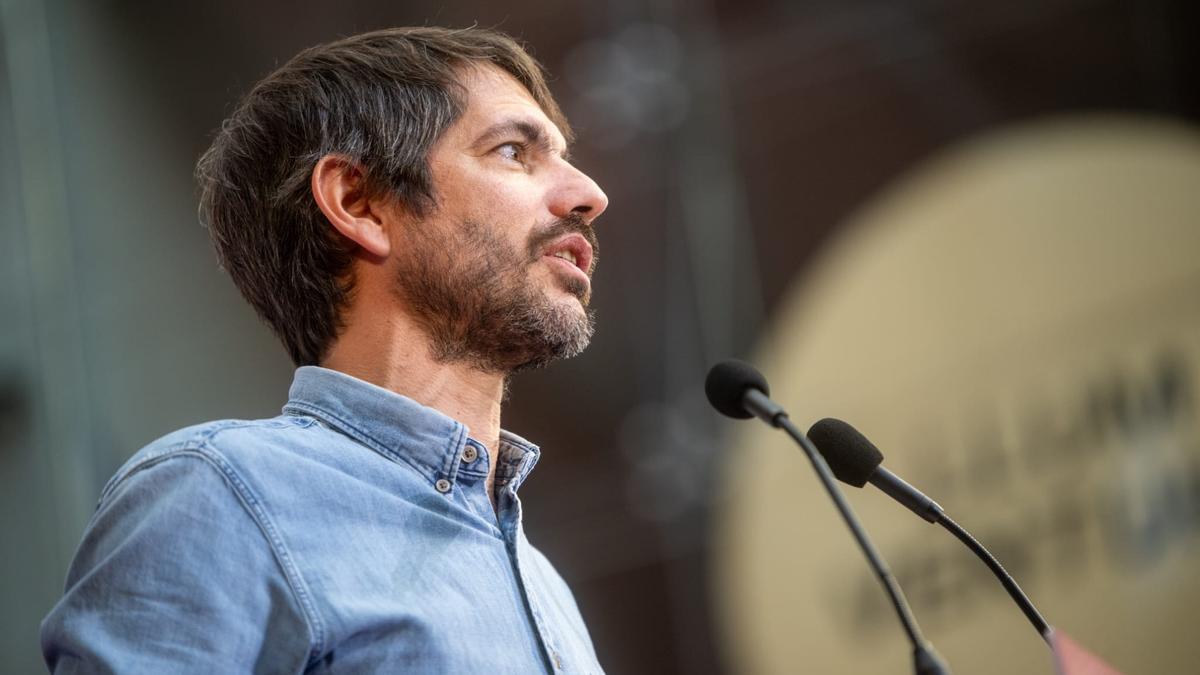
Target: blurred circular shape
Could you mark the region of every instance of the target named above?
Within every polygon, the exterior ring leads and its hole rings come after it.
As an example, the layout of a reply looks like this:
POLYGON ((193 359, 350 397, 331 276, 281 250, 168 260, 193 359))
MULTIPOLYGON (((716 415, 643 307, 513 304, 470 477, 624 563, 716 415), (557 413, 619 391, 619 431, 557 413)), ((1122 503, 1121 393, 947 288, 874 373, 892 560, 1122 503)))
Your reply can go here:
POLYGON ((660 24, 648 23, 635 23, 626 27, 618 34, 616 41, 625 47, 634 57, 635 61, 643 66, 643 71, 649 74, 649 78, 654 80, 677 69, 679 65, 682 51, 681 42, 676 32, 669 27, 660 24))
POLYGON ((695 415, 687 414, 697 407, 684 400, 673 405, 657 402, 644 402, 631 409, 618 427, 617 444, 628 467, 624 484, 627 509, 645 520, 661 524, 668 524, 686 516, 707 503, 709 494, 706 482, 709 455, 713 447, 707 438, 701 436, 691 422, 695 415))
POLYGON ((607 83, 613 79, 613 72, 626 72, 633 67, 627 54, 609 41, 602 39, 592 39, 580 43, 570 50, 564 58, 563 71, 567 80, 577 90, 585 92, 607 83))
MULTIPOLYGON (((784 302, 756 362, 801 428, 826 415, 848 420, 883 450, 886 466, 934 498, 999 557, 1049 620, 1125 672, 1188 673, 1200 657, 1193 631, 1200 597, 1200 270, 1200 133, 1171 121, 1114 116, 1091 116, 1044 121, 989 135, 950 150, 912 172, 858 213, 784 302)), ((741 673, 872 673, 909 671, 911 658, 896 617, 802 453, 784 436, 759 423, 738 426, 717 518, 714 599, 732 670, 741 673)), ((900 581, 925 632, 956 673, 1052 673, 1051 660, 1042 641, 981 562, 947 533, 924 522, 873 488, 842 488, 900 581)))
POLYGON ((655 133, 668 131, 682 124, 690 109, 690 92, 678 73, 682 50, 680 39, 672 29, 658 24, 636 23, 625 27, 611 39, 590 40, 579 44, 566 55, 563 68, 566 78, 577 92, 576 97, 566 103, 567 111, 577 127, 585 131, 591 145, 604 149, 619 149, 643 132, 655 133))

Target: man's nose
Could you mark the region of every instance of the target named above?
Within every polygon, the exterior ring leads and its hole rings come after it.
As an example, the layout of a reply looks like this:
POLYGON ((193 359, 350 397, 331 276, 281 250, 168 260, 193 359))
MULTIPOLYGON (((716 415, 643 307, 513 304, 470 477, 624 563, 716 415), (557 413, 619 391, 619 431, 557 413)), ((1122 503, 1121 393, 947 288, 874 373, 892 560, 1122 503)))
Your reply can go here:
POLYGON ((555 217, 564 218, 572 214, 582 215, 589 223, 604 212, 608 204, 608 198, 601 188, 588 176, 578 169, 570 165, 565 165, 561 179, 551 199, 550 209, 555 217))

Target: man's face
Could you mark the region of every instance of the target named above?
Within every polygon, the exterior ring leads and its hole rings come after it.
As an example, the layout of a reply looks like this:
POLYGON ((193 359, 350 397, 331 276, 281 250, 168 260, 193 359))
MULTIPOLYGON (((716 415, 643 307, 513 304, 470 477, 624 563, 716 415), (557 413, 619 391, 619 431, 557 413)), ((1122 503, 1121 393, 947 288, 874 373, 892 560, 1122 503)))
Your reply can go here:
POLYGON ((592 333, 592 318, 587 308, 597 243, 590 223, 607 207, 607 197, 592 180, 566 162, 564 137, 520 83, 496 67, 464 67, 462 81, 468 95, 464 115, 441 136, 429 156, 437 205, 427 217, 404 225, 396 235, 398 295, 432 338, 434 357, 443 362, 464 361, 484 371, 508 373, 576 355, 587 345, 592 333))

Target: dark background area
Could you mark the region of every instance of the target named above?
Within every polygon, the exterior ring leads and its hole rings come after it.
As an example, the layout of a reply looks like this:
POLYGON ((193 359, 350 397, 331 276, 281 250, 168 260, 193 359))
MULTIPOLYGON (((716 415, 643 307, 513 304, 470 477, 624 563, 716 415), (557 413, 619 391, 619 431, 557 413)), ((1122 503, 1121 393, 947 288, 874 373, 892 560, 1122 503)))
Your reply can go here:
POLYGON ((515 380, 503 425, 543 446, 543 460, 523 491, 528 535, 556 564, 575 592, 602 662, 613 673, 736 673, 721 657, 708 583, 708 526, 722 474, 721 425, 705 403, 699 386, 709 364, 730 355, 749 355, 781 298, 853 210, 913 166, 948 146, 992 129, 1050 115, 1133 111, 1196 121, 1200 111, 1195 2, 1093 0, 986 2, 714 2, 308 3, 215 1, 200 3, 9 3, 4 11, 0 135, 0 259, 4 266, 3 308, 11 321, 0 342, 0 475, 7 489, 3 589, 4 654, 19 655, 17 673, 37 668, 34 625, 59 595, 69 556, 104 481, 137 447, 178 426, 213 418, 274 415, 284 399, 291 366, 218 270, 197 220, 189 172, 225 115, 252 84, 303 47, 369 29, 410 24, 495 26, 525 41, 552 74, 552 88, 577 129, 575 161, 607 191, 612 205, 597 225, 604 255, 596 277, 597 337, 585 356, 515 380))

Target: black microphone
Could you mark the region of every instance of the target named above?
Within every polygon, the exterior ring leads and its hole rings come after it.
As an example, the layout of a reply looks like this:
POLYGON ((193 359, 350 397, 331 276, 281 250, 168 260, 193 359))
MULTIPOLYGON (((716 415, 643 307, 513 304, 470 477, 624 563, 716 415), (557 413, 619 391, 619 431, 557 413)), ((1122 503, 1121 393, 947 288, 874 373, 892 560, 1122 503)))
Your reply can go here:
POLYGON ((718 412, 737 419, 747 419, 755 416, 774 427, 781 428, 802 447, 817 473, 820 480, 857 541, 873 571, 879 579, 897 614, 912 646, 916 675, 949 675, 949 670, 930 644, 924 639, 899 586, 885 563, 872 544, 835 483, 829 466, 810 440, 792 424, 783 408, 769 398, 769 390, 765 377, 751 365, 737 360, 727 360, 716 365, 709 371, 705 384, 705 391, 710 403, 718 412))
POLYGON ((871 442, 849 424, 833 418, 826 418, 815 423, 809 430, 807 435, 821 453, 836 477, 841 481, 860 488, 869 482, 929 522, 935 524, 944 513, 938 504, 882 466, 883 455, 871 442))
POLYGON ((827 418, 819 421, 810 428, 808 436, 828 463, 835 476, 844 482, 862 488, 868 481, 929 522, 941 525, 961 541, 985 563, 1001 583, 1044 640, 1049 642, 1051 628, 1013 578, 993 555, 969 533, 948 516, 937 503, 882 466, 883 456, 876 446, 851 425, 841 420, 827 418))
POLYGON ((730 359, 717 364, 711 368, 705 382, 705 393, 711 405, 719 412, 727 416, 739 419, 747 419, 755 415, 773 427, 780 427, 780 420, 788 417, 783 408, 769 398, 770 390, 765 378, 758 370, 749 364, 738 360, 730 359))

